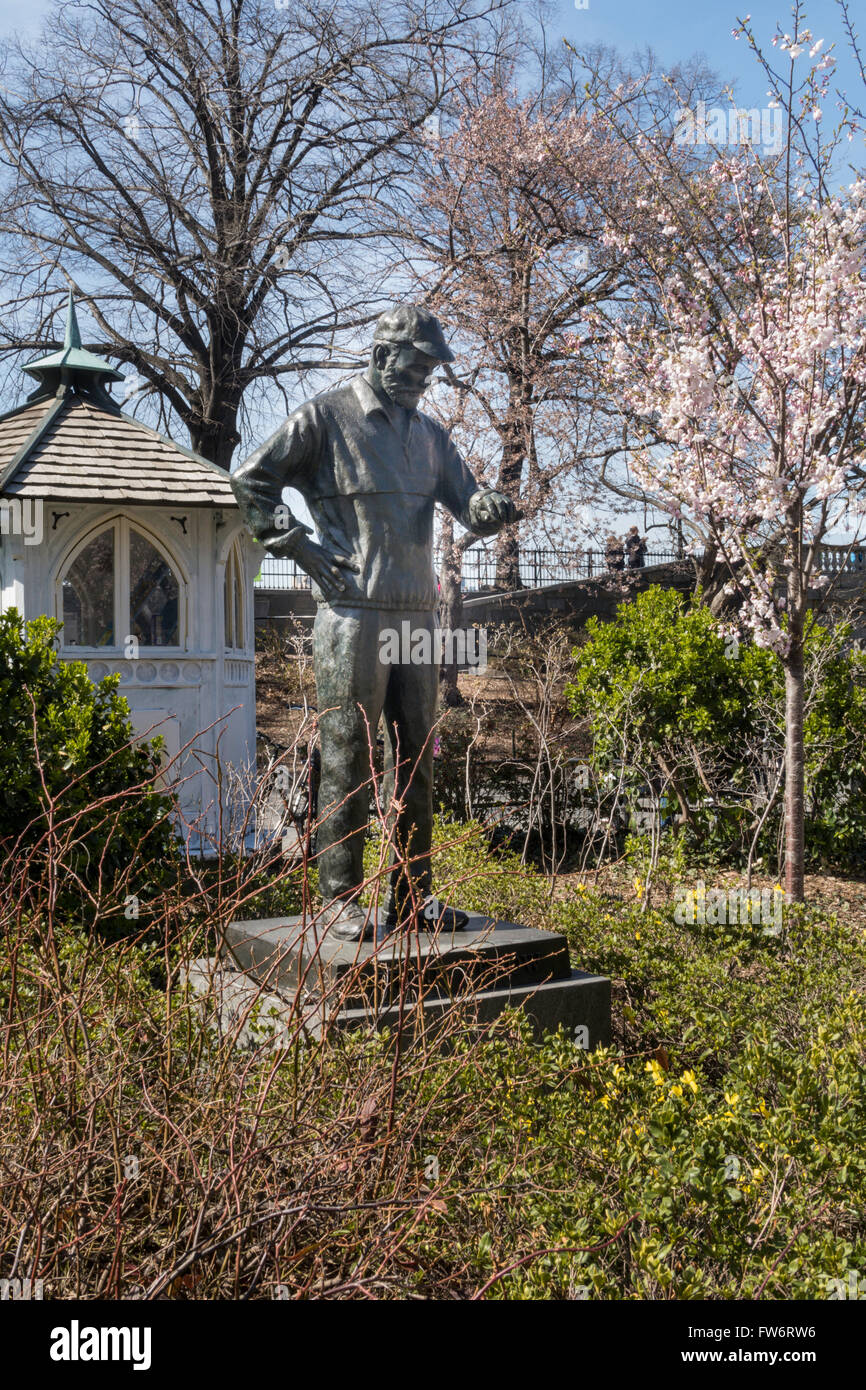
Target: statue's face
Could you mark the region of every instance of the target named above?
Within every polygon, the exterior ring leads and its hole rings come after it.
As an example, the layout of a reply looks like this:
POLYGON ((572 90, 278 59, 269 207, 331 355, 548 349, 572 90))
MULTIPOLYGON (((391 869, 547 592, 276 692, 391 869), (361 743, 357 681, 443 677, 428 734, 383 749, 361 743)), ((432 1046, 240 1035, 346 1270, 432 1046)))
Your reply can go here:
POLYGON ((416 408, 420 399, 431 380, 438 361, 417 349, 410 343, 389 346, 387 358, 379 366, 382 386, 389 398, 397 404, 409 409, 416 408))

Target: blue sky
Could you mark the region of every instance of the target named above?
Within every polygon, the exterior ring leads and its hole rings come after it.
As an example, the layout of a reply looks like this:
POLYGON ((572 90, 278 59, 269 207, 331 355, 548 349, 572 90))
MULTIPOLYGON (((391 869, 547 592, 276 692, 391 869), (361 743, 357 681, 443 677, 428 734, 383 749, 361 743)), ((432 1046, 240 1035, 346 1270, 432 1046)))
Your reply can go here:
MULTIPOLYGON (((578 48, 584 43, 606 43, 627 51, 650 44, 664 64, 671 64, 701 51, 721 76, 737 83, 738 94, 749 103, 762 101, 766 85, 744 41, 731 38, 737 18, 750 14, 758 39, 770 49, 776 23, 789 32, 792 26, 790 5, 781 0, 753 0, 749 3, 736 3, 732 0, 710 0, 709 4, 694 0, 587 0, 588 8, 578 10, 573 0, 558 0, 549 23, 551 40, 563 35, 578 48)), ((825 38, 825 48, 836 40, 841 82, 854 90, 856 74, 846 51, 838 5, 832 0, 813 0, 806 8, 807 22, 816 38, 825 38)), ((9 37, 14 31, 35 36, 53 7, 51 0, 0 0, 0 36, 9 37)), ((858 0, 851 0, 851 13, 861 10, 861 28, 866 42, 866 15, 858 0)))
MULTIPOLYGON (((744 39, 735 40, 731 35, 737 20, 751 14, 751 26, 761 47, 772 54, 772 39, 778 23, 783 32, 793 32, 792 8, 782 0, 753 0, 749 3, 731 3, 727 0, 664 0, 588 0, 588 10, 577 10, 572 0, 560 0, 556 12, 562 34, 579 50, 581 44, 602 43, 613 45, 627 52, 649 44, 664 64, 671 64, 701 52, 723 80, 732 80, 744 105, 763 104, 767 83, 744 39)), ((854 91, 860 80, 849 56, 836 0, 813 0, 805 9, 806 24, 816 38, 825 39, 825 50, 836 41, 835 55, 839 64, 840 85, 854 91)), ((855 17, 860 8, 862 33, 866 40, 866 15, 858 0, 851 0, 850 8, 855 17)))
POLYGON ((28 0, 27 5, 18 0, 0 0, 0 32, 5 38, 16 32, 36 35, 39 31, 43 20, 51 8, 47 0, 28 0))

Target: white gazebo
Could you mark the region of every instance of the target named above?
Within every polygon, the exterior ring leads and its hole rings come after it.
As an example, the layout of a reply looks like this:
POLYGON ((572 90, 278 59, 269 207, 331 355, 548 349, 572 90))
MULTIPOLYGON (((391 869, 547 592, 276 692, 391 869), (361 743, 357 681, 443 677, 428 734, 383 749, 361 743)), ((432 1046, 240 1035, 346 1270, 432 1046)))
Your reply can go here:
POLYGON ((94 682, 116 671, 137 733, 158 732, 164 738, 184 828, 190 847, 197 850, 218 837, 233 839, 246 811, 255 762, 255 682, 252 578, 264 554, 243 527, 227 472, 124 413, 109 393, 109 383, 124 378, 105 361, 83 349, 70 293, 64 348, 23 367, 39 384, 22 405, 0 416, 0 597, 3 612, 14 606, 27 620, 43 613, 61 620, 61 657, 84 661, 94 682))

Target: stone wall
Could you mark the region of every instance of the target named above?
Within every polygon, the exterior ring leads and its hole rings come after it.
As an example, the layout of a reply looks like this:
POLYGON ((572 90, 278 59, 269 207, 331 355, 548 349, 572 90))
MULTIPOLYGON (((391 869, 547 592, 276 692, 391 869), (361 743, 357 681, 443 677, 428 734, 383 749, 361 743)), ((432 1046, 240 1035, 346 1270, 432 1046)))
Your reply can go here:
POLYGON ((467 623, 479 624, 509 622, 518 623, 541 617, 562 618, 576 628, 582 628, 590 617, 596 616, 605 621, 613 620, 618 605, 655 584, 690 594, 696 581, 694 567, 688 560, 649 567, 642 570, 625 571, 620 574, 572 581, 536 589, 527 589, 504 594, 493 593, 467 596, 464 601, 464 615, 467 623))

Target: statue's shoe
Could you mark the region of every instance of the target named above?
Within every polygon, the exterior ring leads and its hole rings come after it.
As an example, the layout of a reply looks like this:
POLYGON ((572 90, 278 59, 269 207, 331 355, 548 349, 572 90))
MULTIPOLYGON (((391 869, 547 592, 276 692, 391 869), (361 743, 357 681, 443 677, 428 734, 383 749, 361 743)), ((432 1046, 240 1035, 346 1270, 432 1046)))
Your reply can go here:
MULTIPOLYGON (((418 916, 418 928, 430 932, 441 930, 448 932, 463 930, 469 921, 468 914, 462 910, 445 904, 438 898, 432 895, 423 901, 418 916)), ((399 922, 396 910, 392 906, 385 914, 385 923, 389 931, 401 926, 408 929, 412 924, 411 914, 399 922)))
POLYGON ((338 902, 331 905, 324 915, 323 924, 330 935, 340 940, 354 942, 375 940, 376 922, 375 915, 366 910, 354 901, 343 903, 338 902))

